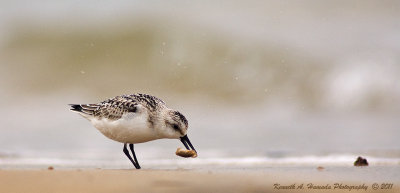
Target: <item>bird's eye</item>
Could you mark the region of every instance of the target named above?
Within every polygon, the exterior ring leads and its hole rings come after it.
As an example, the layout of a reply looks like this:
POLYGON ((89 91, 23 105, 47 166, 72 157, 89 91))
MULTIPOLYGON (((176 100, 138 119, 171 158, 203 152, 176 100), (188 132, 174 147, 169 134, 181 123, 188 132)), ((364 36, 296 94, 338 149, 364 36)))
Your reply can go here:
POLYGON ((128 112, 131 112, 136 113, 137 111, 137 107, 135 106, 130 107, 128 108, 128 112))
POLYGON ((173 126, 173 129, 179 131, 180 130, 178 125, 176 124, 171 125, 173 126))

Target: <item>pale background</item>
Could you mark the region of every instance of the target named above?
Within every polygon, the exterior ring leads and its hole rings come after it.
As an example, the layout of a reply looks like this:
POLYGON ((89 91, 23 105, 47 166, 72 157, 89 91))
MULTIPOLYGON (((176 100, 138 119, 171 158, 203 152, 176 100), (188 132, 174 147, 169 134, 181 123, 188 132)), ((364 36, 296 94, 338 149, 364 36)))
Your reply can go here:
MULTIPOLYGON (((272 158, 304 156, 367 156, 387 158, 400 158, 400 122, 398 117, 400 110, 400 1, 163 1, 21 1, 0 1, 0 157, 43 159, 90 159, 125 160, 121 144, 106 139, 84 119, 68 110, 68 103, 94 103, 118 95, 138 92, 152 94, 164 100, 169 106, 182 112, 189 119, 189 136, 203 158, 238 157, 259 157, 272 158)), ((179 159, 174 154, 176 147, 182 146, 178 140, 161 140, 135 146, 138 157, 146 159, 179 159)))

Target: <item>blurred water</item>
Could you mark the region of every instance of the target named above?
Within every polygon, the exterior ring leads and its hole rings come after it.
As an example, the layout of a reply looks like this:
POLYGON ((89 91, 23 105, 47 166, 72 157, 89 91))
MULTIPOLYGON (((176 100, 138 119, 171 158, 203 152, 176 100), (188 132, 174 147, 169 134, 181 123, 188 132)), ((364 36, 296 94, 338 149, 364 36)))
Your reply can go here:
MULTIPOLYGON (((399 57, 400 49, 399 2, 350 1, 323 3, 316 1, 285 2, 281 1, 242 1, 200 2, 116 1, 105 3, 90 1, 81 2, 71 1, 37 1, 33 4, 28 2, 2 1, 0 8, 0 121, 0 163, 9 163, 6 159, 16 159, 25 163, 35 160, 64 160, 59 163, 70 163, 80 159, 101 160, 107 163, 124 160, 121 144, 106 139, 85 120, 68 110, 68 103, 93 103, 121 94, 141 92, 156 95, 187 116, 189 123, 189 135, 200 155, 199 159, 237 159, 244 163, 247 158, 256 157, 268 164, 288 159, 317 156, 316 162, 326 159, 339 162, 344 155, 347 161, 358 155, 370 156, 385 163, 397 164, 400 153, 400 122, 398 116, 400 109, 399 57), (381 160, 395 159, 387 162, 381 160)), ((176 148, 182 144, 177 140, 160 140, 136 146, 138 155, 149 162, 156 160, 169 160, 176 164, 179 160, 174 154, 176 148)))

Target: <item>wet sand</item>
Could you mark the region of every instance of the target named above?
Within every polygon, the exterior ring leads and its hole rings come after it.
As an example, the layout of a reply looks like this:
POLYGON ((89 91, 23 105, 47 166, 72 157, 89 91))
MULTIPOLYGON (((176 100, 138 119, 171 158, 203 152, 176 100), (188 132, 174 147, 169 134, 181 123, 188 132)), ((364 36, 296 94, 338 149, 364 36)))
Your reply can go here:
POLYGON ((209 170, 205 169, 197 170, 152 170, 148 169, 136 170, 73 169, 56 169, 52 170, 44 169, 17 170, 13 169, 0 170, 0 192, 43 193, 57 193, 68 192, 81 193, 94 192, 98 193, 107 192, 282 192, 396 192, 400 192, 399 166, 391 166, 389 167, 367 167, 363 168, 347 167, 325 167, 321 168, 309 167, 276 167, 257 169, 231 169, 209 170), (381 190, 382 183, 386 183, 393 184, 392 188, 381 190), (375 191, 372 186, 376 182, 380 187, 375 191), (351 186, 368 189, 351 189, 345 188, 351 186), (309 189, 310 182, 317 189, 309 189), (340 184, 342 188, 335 188, 335 183, 340 184), (330 187, 331 189, 322 189, 330 187))

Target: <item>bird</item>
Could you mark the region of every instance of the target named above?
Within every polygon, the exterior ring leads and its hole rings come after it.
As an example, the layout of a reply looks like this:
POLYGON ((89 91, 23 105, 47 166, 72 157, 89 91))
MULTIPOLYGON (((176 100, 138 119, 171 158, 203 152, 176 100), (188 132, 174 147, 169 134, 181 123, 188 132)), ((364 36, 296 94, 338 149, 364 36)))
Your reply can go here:
POLYGON ((188 128, 188 122, 185 116, 178 111, 168 108, 163 100, 151 95, 146 94, 136 93, 137 94, 121 95, 113 97, 98 103, 90 104, 69 104, 70 110, 79 114, 88 120, 97 129, 105 136, 110 139, 118 142, 123 143, 123 152, 129 159, 136 169, 141 169, 134 150, 134 144, 142 143, 159 139, 179 139, 183 144, 187 150, 192 150, 197 152, 190 141, 187 134, 188 128), (127 148, 127 144, 131 151, 133 158, 131 156, 127 148))

